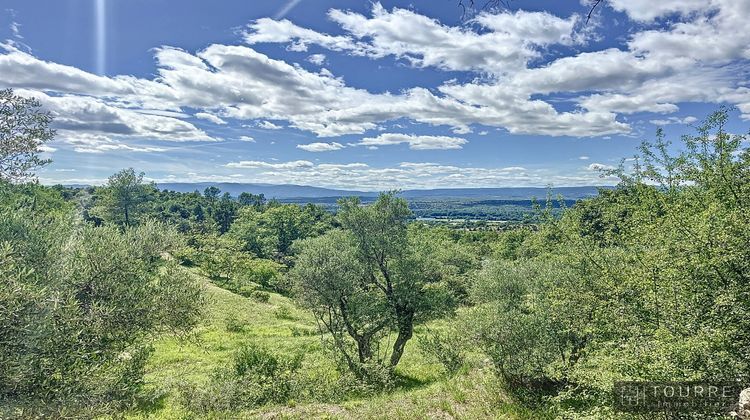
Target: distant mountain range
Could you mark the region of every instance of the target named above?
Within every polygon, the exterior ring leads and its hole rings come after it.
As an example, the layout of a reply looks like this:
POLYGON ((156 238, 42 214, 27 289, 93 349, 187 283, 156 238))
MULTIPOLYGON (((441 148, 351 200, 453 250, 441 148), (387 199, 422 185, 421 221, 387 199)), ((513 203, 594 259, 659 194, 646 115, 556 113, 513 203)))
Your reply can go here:
MULTIPOLYGON (((207 187, 214 186, 235 197, 244 192, 256 194, 264 194, 267 199, 275 198, 280 200, 313 199, 332 198, 350 196, 358 196, 364 199, 377 197, 378 193, 352 190, 344 190, 287 184, 279 185, 260 183, 157 183, 158 188, 180 192, 191 192, 196 190, 203 192, 207 187)), ((525 200, 533 198, 544 199, 548 192, 548 188, 530 187, 513 187, 511 188, 449 188, 401 191, 401 196, 408 199, 468 198, 479 199, 525 200)), ((573 200, 596 196, 599 188, 612 188, 610 187, 584 186, 582 187, 559 187, 550 189, 554 197, 561 195, 566 199, 573 200)))

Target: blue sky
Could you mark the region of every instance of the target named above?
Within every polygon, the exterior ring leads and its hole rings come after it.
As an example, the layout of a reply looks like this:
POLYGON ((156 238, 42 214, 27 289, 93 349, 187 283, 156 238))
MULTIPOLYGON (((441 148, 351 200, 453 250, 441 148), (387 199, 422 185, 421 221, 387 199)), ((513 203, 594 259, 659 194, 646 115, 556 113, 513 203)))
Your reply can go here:
POLYGON ((735 106, 730 132, 746 132, 750 115, 750 33, 747 29, 750 0, 609 0, 585 23, 586 3, 522 0, 511 2, 511 8, 463 15, 454 1, 316 1, 76 0, 5 0, 0 15, 0 87, 13 87, 20 95, 37 97, 56 117, 57 138, 44 149, 54 162, 38 174, 43 183, 100 183, 120 168, 133 167, 155 180, 288 183, 369 190, 400 188, 541 186, 611 184, 616 180, 600 177, 598 169, 610 167, 635 154, 641 139, 650 139, 659 125, 673 137, 693 130, 689 127, 723 104, 735 106))

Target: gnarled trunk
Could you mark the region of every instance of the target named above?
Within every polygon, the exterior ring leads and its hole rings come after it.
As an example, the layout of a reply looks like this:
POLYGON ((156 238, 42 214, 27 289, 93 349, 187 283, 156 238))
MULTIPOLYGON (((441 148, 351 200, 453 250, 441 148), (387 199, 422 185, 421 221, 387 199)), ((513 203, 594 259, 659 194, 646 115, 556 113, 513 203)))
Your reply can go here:
POLYGON ((414 312, 409 311, 402 315, 398 316, 398 335, 394 343, 390 361, 391 366, 394 367, 398 364, 402 356, 406 343, 413 337, 413 322, 414 312))

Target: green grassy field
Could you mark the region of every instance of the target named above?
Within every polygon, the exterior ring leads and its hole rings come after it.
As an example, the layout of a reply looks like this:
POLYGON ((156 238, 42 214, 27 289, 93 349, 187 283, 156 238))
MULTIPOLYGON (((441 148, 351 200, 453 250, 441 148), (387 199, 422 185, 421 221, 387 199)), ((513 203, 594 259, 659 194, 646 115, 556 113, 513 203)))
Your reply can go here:
MULTIPOLYGON (((310 314, 296 307, 293 301, 283 296, 272 293, 268 303, 261 303, 235 294, 204 280, 206 284, 207 305, 205 318, 192 337, 185 339, 166 338, 157 342, 147 368, 146 387, 151 398, 127 413, 126 417, 135 419, 150 418, 181 419, 186 418, 423 418, 503 418, 512 419, 539 418, 535 414, 522 408, 503 393, 503 388, 489 368, 482 367, 482 360, 473 361, 473 366, 452 377, 444 375, 440 366, 425 359, 421 354, 415 340, 411 341, 397 372, 399 380, 394 390, 370 396, 324 404, 313 401, 290 401, 283 405, 265 406, 251 411, 211 413, 192 413, 181 404, 180 390, 189 384, 201 386, 215 370, 228 362, 234 352, 245 343, 253 342, 262 345, 278 354, 304 353, 303 369, 307 375, 333 380, 338 374, 321 344, 314 320, 310 314)), ((186 275, 199 276, 195 271, 186 269, 186 275)), ((417 335, 424 332, 418 328, 417 335)))

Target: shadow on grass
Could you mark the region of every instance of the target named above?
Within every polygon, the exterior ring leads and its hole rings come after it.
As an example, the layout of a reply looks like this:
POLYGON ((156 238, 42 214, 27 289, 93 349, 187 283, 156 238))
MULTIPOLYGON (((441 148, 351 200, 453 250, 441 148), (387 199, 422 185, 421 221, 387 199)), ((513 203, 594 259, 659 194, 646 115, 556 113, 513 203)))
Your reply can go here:
POLYGON ((155 413, 166 408, 166 401, 169 394, 166 392, 160 392, 157 390, 146 390, 136 399, 134 408, 137 412, 144 413, 155 413))
POLYGON ((427 386, 435 382, 436 381, 430 380, 423 380, 404 374, 396 372, 394 373, 395 381, 395 390, 409 391, 427 386))

